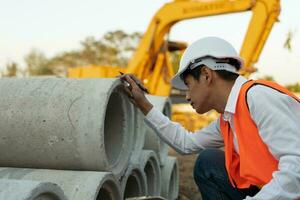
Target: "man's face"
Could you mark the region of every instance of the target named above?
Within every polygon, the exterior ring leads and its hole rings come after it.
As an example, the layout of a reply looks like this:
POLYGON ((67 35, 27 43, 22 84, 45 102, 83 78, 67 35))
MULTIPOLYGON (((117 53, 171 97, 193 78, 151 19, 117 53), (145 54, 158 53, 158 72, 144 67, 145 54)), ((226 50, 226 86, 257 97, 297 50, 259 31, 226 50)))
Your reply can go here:
POLYGON ((201 75, 200 76, 199 80, 196 80, 193 76, 189 75, 188 74, 184 81, 188 88, 188 89, 186 92, 186 97, 187 101, 189 101, 192 106, 196 111, 197 113, 202 114, 207 112, 211 109, 209 105, 208 99, 210 90, 207 84, 206 85, 205 77, 201 75))

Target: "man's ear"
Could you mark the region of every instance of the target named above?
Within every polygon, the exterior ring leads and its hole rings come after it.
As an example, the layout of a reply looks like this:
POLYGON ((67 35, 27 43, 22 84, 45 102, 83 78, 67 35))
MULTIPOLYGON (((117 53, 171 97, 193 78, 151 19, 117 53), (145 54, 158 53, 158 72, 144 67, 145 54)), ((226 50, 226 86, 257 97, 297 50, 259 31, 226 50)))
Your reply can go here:
POLYGON ((204 81, 209 84, 210 82, 211 84, 213 74, 211 69, 205 66, 204 65, 201 69, 201 74, 203 81, 204 81))

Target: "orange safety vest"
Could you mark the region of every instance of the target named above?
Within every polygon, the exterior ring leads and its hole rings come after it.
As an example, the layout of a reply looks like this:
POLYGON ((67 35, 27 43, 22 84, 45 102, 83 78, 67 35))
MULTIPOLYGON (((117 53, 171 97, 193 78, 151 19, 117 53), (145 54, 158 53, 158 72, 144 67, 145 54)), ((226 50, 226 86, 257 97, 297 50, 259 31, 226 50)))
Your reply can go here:
POLYGON ((233 118, 239 149, 239 154, 235 153, 233 142, 233 134, 228 121, 223 120, 223 115, 220 119, 220 126, 224 141, 225 149, 225 163, 230 182, 234 187, 241 188, 248 188, 252 185, 261 186, 267 184, 272 178, 272 173, 278 169, 278 162, 270 152, 266 144, 262 140, 259 134, 259 131, 250 114, 247 102, 247 91, 254 85, 258 84, 267 86, 292 97, 300 103, 300 100, 292 93, 285 88, 275 83, 261 80, 257 81, 249 80, 241 88, 238 98, 235 112, 233 118))

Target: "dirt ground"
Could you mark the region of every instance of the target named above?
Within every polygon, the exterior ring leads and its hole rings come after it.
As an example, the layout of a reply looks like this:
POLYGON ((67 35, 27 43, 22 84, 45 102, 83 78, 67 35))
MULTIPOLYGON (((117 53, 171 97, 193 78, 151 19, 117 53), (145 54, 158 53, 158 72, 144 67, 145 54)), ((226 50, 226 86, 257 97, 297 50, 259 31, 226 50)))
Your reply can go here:
POLYGON ((174 150, 170 149, 169 154, 173 156, 177 157, 179 164, 179 196, 178 200, 201 200, 201 196, 195 183, 194 184, 193 172, 194 164, 197 157, 197 155, 181 155, 175 152, 174 150))

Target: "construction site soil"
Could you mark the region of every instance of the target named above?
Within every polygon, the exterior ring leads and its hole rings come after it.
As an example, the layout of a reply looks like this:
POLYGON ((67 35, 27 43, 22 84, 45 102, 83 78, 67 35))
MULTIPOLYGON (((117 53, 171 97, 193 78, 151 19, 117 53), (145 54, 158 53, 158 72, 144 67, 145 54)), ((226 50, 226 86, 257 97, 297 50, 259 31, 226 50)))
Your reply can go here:
POLYGON ((177 157, 179 165, 179 196, 178 200, 201 200, 201 196, 196 185, 194 181, 193 174, 193 170, 195 161, 197 157, 197 154, 189 155, 181 155, 176 152, 172 149, 170 149, 169 152, 170 155, 177 157))

